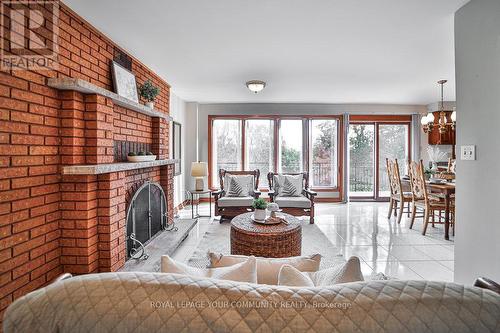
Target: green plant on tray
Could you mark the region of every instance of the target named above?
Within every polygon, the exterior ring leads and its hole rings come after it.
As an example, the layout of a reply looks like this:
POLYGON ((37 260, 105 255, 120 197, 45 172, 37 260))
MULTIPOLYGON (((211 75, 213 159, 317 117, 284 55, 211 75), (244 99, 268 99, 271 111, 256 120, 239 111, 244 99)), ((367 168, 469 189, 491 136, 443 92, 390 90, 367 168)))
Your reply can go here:
POLYGON ((252 207, 255 209, 262 209, 262 210, 267 208, 267 202, 262 198, 257 198, 256 200, 255 198, 252 204, 252 207))

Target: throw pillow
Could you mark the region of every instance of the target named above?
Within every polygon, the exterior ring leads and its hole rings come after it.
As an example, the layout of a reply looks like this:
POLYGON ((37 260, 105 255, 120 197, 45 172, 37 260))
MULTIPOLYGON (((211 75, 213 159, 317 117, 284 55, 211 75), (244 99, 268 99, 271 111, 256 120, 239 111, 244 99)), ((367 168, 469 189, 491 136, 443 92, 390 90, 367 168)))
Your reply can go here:
POLYGON ((229 197, 244 197, 253 195, 253 175, 226 175, 224 182, 226 189, 226 195, 229 197))
POLYGON ((302 195, 303 185, 303 175, 281 175, 277 178, 279 179, 278 184, 278 196, 285 197, 296 197, 302 195))
POLYGON ((193 276, 235 281, 242 282, 257 283, 257 270, 255 257, 249 257, 245 260, 234 265, 225 267, 204 269, 192 267, 174 260, 167 255, 161 256, 161 272, 166 273, 173 273, 189 275, 193 276))
POLYGON ((358 257, 351 257, 345 264, 315 272, 301 272, 295 268, 289 265, 284 265, 281 269, 278 276, 278 285, 311 287, 314 286, 328 286, 336 284, 360 281, 364 281, 360 266, 360 262, 358 257))
MULTIPOLYGON (((289 265, 303 272, 313 272, 318 271, 321 260, 321 254, 315 254, 308 256, 301 256, 285 258, 268 258, 256 257, 257 274, 257 283, 261 284, 276 285, 278 284, 278 275, 280 270, 283 265, 289 265)), ((215 253, 209 252, 208 255, 210 262, 210 268, 221 267, 225 267, 237 264, 246 261, 248 257, 240 255, 226 255, 219 253, 215 253)))

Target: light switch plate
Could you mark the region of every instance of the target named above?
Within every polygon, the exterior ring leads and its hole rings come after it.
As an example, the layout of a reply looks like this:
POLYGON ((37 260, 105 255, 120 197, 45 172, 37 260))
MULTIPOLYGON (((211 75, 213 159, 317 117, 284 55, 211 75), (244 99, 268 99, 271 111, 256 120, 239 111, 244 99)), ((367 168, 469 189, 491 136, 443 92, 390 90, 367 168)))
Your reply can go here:
POLYGON ((475 145, 465 145, 461 146, 461 160, 476 160, 475 147, 475 145))

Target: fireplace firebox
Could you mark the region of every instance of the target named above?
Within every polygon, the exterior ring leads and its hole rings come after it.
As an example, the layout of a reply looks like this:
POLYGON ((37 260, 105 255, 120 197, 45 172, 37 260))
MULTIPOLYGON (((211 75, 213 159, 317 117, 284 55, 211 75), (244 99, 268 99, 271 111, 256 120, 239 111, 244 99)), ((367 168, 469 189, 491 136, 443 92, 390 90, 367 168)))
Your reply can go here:
POLYGON ((167 206, 165 193, 159 183, 148 181, 139 187, 133 196, 129 204, 127 212, 127 259, 147 259, 148 255, 145 249, 145 245, 150 242, 153 238, 163 230, 167 230, 167 206))

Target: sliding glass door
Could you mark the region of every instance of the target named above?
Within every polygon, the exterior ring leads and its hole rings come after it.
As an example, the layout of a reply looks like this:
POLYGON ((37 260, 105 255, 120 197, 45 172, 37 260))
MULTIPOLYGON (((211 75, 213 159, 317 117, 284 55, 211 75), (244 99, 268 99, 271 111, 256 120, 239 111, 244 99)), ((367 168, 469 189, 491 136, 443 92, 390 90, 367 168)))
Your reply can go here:
MULTIPOLYGON (((349 192, 350 199, 386 200, 390 195, 390 191, 386 167, 386 159, 397 159, 399 164, 401 176, 406 174, 406 166, 410 158, 410 125, 409 121, 402 122, 376 121, 351 121, 349 128, 349 192)), ((390 115, 385 118, 390 119, 390 115)))
POLYGON ((350 159, 349 168, 350 176, 349 178, 350 184, 349 188, 351 197, 363 198, 374 198, 375 192, 375 181, 374 177, 375 163, 375 124, 349 124, 349 153, 350 159))

